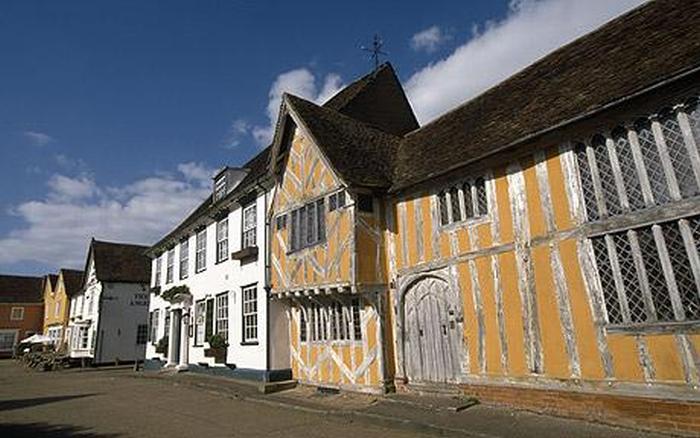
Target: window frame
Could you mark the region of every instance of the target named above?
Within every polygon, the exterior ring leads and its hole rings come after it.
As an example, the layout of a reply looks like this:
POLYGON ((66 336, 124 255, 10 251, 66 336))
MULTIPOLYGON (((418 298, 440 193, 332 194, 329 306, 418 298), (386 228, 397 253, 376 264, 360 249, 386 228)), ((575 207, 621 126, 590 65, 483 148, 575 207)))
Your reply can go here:
POLYGON ((179 249, 179 277, 181 281, 189 277, 189 236, 180 242, 179 249))
POLYGON ((156 265, 154 277, 154 287, 157 287, 161 285, 162 275, 162 258, 163 254, 160 254, 156 257, 155 262, 156 260, 156 265))
POLYGON ((218 264, 227 261, 229 258, 229 221, 228 216, 216 222, 216 263, 218 264))
POLYGON ((11 335, 13 339, 10 347, 6 349, 2 348, 2 344, 0 344, 0 352, 9 352, 13 351, 17 344, 19 336, 19 330, 15 329, 0 329, 0 337, 11 335))
POLYGON ((25 310, 24 306, 13 306, 11 307, 10 316, 10 320, 13 321, 23 321, 24 319, 25 314, 25 310), (20 315, 16 315, 16 312, 20 313, 18 314, 20 315))
POLYGON ((194 336, 194 346, 199 347, 203 346, 204 342, 205 335, 206 315, 206 300, 205 298, 195 301, 194 323, 195 327, 194 336))
POLYGON ((244 249, 257 246, 257 203, 254 201, 244 206, 241 210, 241 249, 244 249), (252 216, 252 222, 250 216, 252 216))
POLYGON ((327 212, 326 208, 325 195, 324 195, 293 209, 288 213, 290 217, 289 226, 290 230, 288 236, 288 255, 312 247, 326 243, 326 216, 327 212))
POLYGON ((700 104, 695 100, 628 123, 617 124, 613 129, 600 131, 573 142, 561 159, 564 166, 568 166, 567 181, 577 199, 576 223, 583 229, 583 265, 588 278, 587 287, 596 300, 597 323, 609 332, 636 333, 676 332, 700 325, 700 216, 689 205, 700 196, 700 104))
POLYGON ((146 345, 148 342, 148 324, 139 324, 137 325, 136 336, 136 345, 146 345))
POLYGON ((217 334, 222 335, 227 342, 229 338, 229 292, 227 291, 216 295, 215 298, 215 316, 214 320, 215 328, 214 333, 217 334))
POLYGON ((362 343, 364 334, 361 321, 362 315, 362 306, 359 298, 337 298, 325 299, 321 298, 318 302, 309 302, 298 306, 299 316, 299 342, 303 344, 317 344, 322 343, 343 344, 349 344, 362 343))
POLYGON ((225 197, 227 193, 227 175, 224 171, 214 182, 214 186, 213 201, 217 202, 225 197))
POLYGON ((195 250, 195 275, 206 270, 206 266, 207 236, 207 228, 205 227, 196 233, 195 241, 196 245, 195 250))
POLYGON ((259 317, 258 294, 257 282, 252 284, 241 287, 241 322, 242 326, 241 339, 241 345, 259 345, 259 317), (254 336, 249 336, 249 333, 254 333, 254 336), (250 292, 253 293, 251 298, 250 292))
POLYGON ((489 174, 483 174, 477 177, 464 179, 454 184, 447 186, 435 194, 438 222, 441 229, 461 226, 489 220, 493 208, 489 195, 489 184, 492 179, 489 174), (455 207, 459 215, 459 219, 455 219, 455 207))
POLYGON ((168 284, 172 283, 174 280, 174 274, 175 252, 175 247, 169 249, 166 253, 166 276, 165 283, 168 284))

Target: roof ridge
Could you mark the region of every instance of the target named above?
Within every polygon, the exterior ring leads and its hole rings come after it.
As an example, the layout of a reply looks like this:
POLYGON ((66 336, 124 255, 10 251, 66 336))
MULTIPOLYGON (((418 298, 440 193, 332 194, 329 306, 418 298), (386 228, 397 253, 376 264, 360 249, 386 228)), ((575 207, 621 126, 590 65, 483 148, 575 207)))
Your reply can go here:
POLYGON ((629 10, 606 21, 593 29, 554 49, 544 54, 532 62, 528 64, 492 86, 463 102, 418 128, 405 134, 404 137, 407 138, 424 129, 438 122, 449 115, 458 111, 476 100, 505 85, 516 77, 521 75, 536 67, 541 63, 558 53, 563 52, 581 40, 586 38, 617 21, 629 18, 628 16, 634 15, 640 13, 640 10, 646 7, 654 1, 648 1, 629 10))
POLYGON ((351 122, 361 125, 366 128, 375 131, 379 134, 388 136, 400 140, 402 137, 385 131, 380 128, 376 126, 357 119, 349 116, 335 109, 327 107, 326 106, 317 104, 309 100, 293 94, 289 93, 283 93, 288 97, 293 99, 297 99, 305 103, 313 106, 321 110, 334 113, 336 116, 351 122))
POLYGON ((389 61, 382 63, 382 64, 368 73, 353 81, 344 87, 326 101, 321 106, 337 110, 344 108, 354 100, 358 95, 367 90, 368 86, 376 79, 379 73, 388 69, 393 72, 395 71, 389 61), (342 97, 346 98, 336 109, 333 101, 338 101, 342 97))

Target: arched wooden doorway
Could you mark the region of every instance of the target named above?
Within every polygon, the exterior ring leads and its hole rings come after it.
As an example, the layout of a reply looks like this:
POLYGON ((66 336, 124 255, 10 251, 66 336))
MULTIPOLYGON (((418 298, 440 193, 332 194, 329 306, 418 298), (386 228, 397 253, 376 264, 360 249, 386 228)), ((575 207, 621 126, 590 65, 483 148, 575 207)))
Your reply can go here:
POLYGON ((433 382, 440 383, 457 382, 460 374, 461 366, 461 340, 462 332, 461 313, 457 307, 459 305, 451 292, 450 287, 445 281, 435 277, 426 277, 414 283, 406 293, 404 300, 404 359, 406 375, 410 382, 433 382))

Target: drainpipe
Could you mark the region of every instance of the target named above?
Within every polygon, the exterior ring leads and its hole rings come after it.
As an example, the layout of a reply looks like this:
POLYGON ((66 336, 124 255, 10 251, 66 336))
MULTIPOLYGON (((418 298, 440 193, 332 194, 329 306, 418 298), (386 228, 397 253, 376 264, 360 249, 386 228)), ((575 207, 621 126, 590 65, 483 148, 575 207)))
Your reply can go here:
POLYGON ((270 271, 271 267, 269 261, 270 248, 268 235, 270 223, 268 214, 268 192, 258 181, 257 186, 262 189, 264 194, 265 222, 263 233, 264 255, 263 253, 264 267, 264 283, 263 288, 265 292, 265 309, 266 319, 265 317, 266 331, 265 358, 265 369, 266 373, 264 377, 264 381, 268 381, 270 368, 271 357, 270 330, 270 284, 270 271))
MULTIPOLYGON (((103 336, 103 333, 101 333, 102 313, 102 305, 104 294, 103 286, 100 289, 100 294, 98 302, 97 317, 97 324, 95 334, 97 338, 95 343, 94 354, 94 363, 97 363, 98 355, 101 357, 103 336)), ((104 284, 101 285, 104 286, 104 284)))

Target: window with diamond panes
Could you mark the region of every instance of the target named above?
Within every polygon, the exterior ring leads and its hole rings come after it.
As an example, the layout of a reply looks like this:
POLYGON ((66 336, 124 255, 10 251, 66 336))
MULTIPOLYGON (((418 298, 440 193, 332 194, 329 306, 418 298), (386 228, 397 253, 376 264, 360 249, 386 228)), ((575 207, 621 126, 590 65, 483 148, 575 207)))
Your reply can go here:
POLYGON ((685 142, 676 113, 670 113, 661 118, 660 122, 661 130, 668 153, 676 178, 681 197, 685 198, 698 194, 698 185, 693 170, 688 148, 685 142))
POLYGON ((620 127, 613 131, 612 136, 615 152, 617 155, 626 195, 627 201, 631 210, 638 210, 645 207, 644 195, 641 188, 641 184, 634 157, 631 144, 628 137, 627 131, 620 127))
POLYGON ((312 303, 300 309, 300 342, 342 341, 358 341, 362 339, 362 333, 359 300, 355 299, 349 301, 343 300, 325 300, 321 299, 319 303, 312 303))
POLYGON ((700 215, 689 218, 660 223, 595 237, 590 239, 607 315, 608 322, 614 325, 627 324, 636 325, 660 322, 700 321, 700 273, 694 271, 691 259, 698 260, 698 246, 700 242, 700 215))
POLYGON ((438 205, 441 226, 459 222, 488 214, 488 201, 486 193, 484 178, 477 178, 477 179, 453 186, 443 191, 438 194, 438 205))
POLYGON ((614 216, 656 205, 664 205, 676 199, 683 199, 699 195, 698 176, 700 169, 694 169, 694 163, 698 155, 697 146, 700 122, 697 105, 693 105, 689 113, 684 109, 677 111, 664 111, 659 118, 639 119, 631 128, 616 128, 609 137, 598 133, 585 145, 580 143, 574 149, 587 219, 591 221, 614 216), (687 119, 692 136, 684 137, 680 122, 687 119), (645 183, 649 189, 646 194, 643 188, 645 183))

